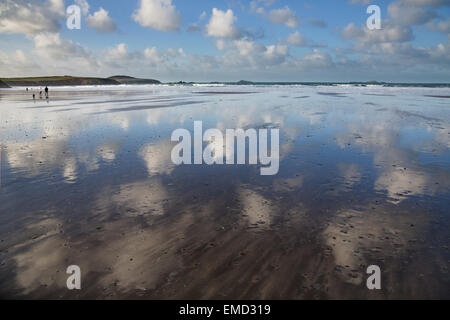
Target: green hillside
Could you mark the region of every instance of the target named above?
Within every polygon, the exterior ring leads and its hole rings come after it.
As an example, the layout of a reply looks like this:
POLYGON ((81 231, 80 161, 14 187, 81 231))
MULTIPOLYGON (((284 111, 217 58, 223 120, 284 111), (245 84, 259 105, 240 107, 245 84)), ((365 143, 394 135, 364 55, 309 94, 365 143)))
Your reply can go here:
POLYGON ((6 78, 0 79, 7 84, 12 87, 20 87, 45 86, 68 86, 91 85, 116 85, 121 84, 116 81, 112 79, 96 78, 83 77, 61 76, 55 76, 51 77, 37 77, 15 78, 6 78))
POLYGON ((9 86, 7 84, 0 80, 0 88, 9 88, 9 86))
POLYGON ((114 76, 109 78, 119 82, 119 83, 124 84, 161 84, 161 82, 157 80, 151 79, 141 79, 127 76, 119 75, 118 76, 114 76))
POLYGON ((108 78, 79 77, 68 76, 54 76, 50 77, 33 77, 11 78, 4 78, 0 79, 0 87, 2 87, 2 80, 5 87, 8 85, 12 87, 25 87, 48 86, 73 86, 96 85, 109 85, 132 84, 160 84, 160 81, 151 79, 140 79, 127 76, 116 76, 108 78))

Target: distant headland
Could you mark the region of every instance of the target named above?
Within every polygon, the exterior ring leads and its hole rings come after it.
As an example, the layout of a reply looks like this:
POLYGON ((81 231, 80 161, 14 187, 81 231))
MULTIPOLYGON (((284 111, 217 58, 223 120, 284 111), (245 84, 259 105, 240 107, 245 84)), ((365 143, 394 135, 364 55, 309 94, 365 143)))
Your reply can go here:
POLYGON ((133 84, 160 84, 160 81, 152 79, 141 79, 128 76, 119 75, 114 77, 104 78, 81 77, 65 76, 37 77, 13 78, 0 78, 0 87, 4 88, 11 87, 24 87, 47 86, 75 86, 98 85, 110 85, 133 84))
POLYGON ((9 88, 10 86, 5 83, 1 80, 0 81, 0 88, 9 88))

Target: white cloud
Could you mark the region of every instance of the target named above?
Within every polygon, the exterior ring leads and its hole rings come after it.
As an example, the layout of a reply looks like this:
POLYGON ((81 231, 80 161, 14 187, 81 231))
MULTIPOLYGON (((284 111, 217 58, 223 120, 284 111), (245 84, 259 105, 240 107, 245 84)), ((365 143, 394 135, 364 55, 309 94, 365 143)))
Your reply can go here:
POLYGON ((303 46, 307 45, 307 43, 306 39, 302 36, 300 34, 297 30, 295 33, 291 34, 288 35, 286 42, 291 45, 298 46, 303 46))
POLYGON ((350 23, 344 28, 342 32, 342 36, 356 41, 360 43, 376 43, 399 42, 404 42, 409 41, 414 39, 414 37, 411 28, 406 26, 392 25, 385 23, 383 29, 379 30, 370 30, 365 27, 360 28, 356 26, 352 23, 350 23))
POLYGON ((187 56, 186 55, 183 49, 181 48, 180 48, 177 50, 170 48, 166 50, 168 51, 167 52, 169 56, 174 58, 180 56, 185 57, 183 56, 187 56))
POLYGON ((44 8, 45 8, 46 11, 49 11, 61 17, 61 16, 65 16, 65 9, 66 9, 64 0, 48 0, 45 4, 44 8))
POLYGON ((312 53, 306 55, 299 61, 302 63, 307 67, 311 68, 318 67, 329 67, 333 65, 333 62, 330 55, 327 53, 323 51, 317 50, 319 49, 314 49, 312 53))
POLYGON ((100 7, 100 9, 92 15, 89 15, 86 19, 86 23, 89 27, 94 28, 97 32, 104 33, 108 33, 116 31, 117 29, 116 22, 115 24, 114 20, 109 17, 109 12, 104 9, 100 7))
POLYGON ((440 7, 441 6, 450 6, 450 1, 448 0, 401 0, 407 4, 411 5, 428 6, 440 7))
POLYGON ((83 15, 87 15, 89 11, 90 7, 89 2, 88 4, 87 0, 75 0, 75 4, 79 6, 81 9, 81 13, 82 11, 83 15))
POLYGON ((77 43, 72 42, 71 40, 61 39, 59 33, 40 33, 33 38, 35 47, 33 51, 40 59, 41 63, 45 63, 50 68, 61 68, 68 70, 79 72, 84 69, 87 72, 91 72, 100 66, 100 61, 86 48, 77 43))
POLYGON ((27 35, 34 35, 43 32, 57 32, 60 28, 59 19, 65 17, 64 0, 49 0, 43 4, 39 5, 36 1, 24 0, 2 0, 0 3, 0 33, 21 33, 27 35))
POLYGON ((135 11, 133 15, 133 19, 142 26, 154 29, 161 31, 170 32, 175 32, 179 30, 182 20, 180 14, 176 11, 176 7, 172 4, 172 0, 140 0, 140 4, 139 9, 135 11))
POLYGON ((221 43, 222 50, 226 50, 225 54, 221 57, 215 57, 215 62, 210 61, 205 57, 201 57, 201 63, 207 62, 207 64, 213 63, 229 71, 233 69, 236 70, 242 70, 246 68, 253 69, 261 69, 268 68, 282 64, 285 62, 289 55, 288 46, 282 44, 265 46, 246 39, 240 39, 221 43))
POLYGON ((29 72, 36 70, 40 70, 40 66, 35 63, 30 56, 26 54, 21 50, 17 50, 11 53, 7 53, 0 50, 0 69, 3 75, 10 74, 17 76, 27 76, 29 72))
POLYGON ((432 10, 425 8, 420 5, 416 5, 409 3, 412 1, 396 1, 398 2, 391 3, 388 7, 388 12, 391 17, 393 23, 397 24, 406 25, 421 25, 426 23, 430 21, 436 17, 436 13, 432 10))
POLYGON ((287 6, 283 7, 285 8, 279 9, 275 9, 271 11, 270 11, 268 16, 270 21, 275 24, 282 24, 288 26, 286 27, 294 28, 298 26, 299 24, 299 19, 291 9, 287 6))
POLYGON ((206 27, 207 35, 213 37, 226 38, 231 39, 235 39, 239 37, 241 32, 234 24, 237 19, 234 15, 233 11, 229 8, 226 12, 220 10, 216 8, 213 8, 211 18, 209 22, 206 27))
POLYGON ((285 44, 293 46, 302 47, 321 48, 325 48, 329 45, 325 42, 320 43, 316 43, 310 39, 306 38, 303 36, 297 31, 295 33, 289 34, 287 38, 284 42, 285 44))
POLYGON ((431 23, 429 24, 429 28, 432 30, 441 32, 449 35, 450 37, 450 19, 446 19, 448 20, 438 22, 436 23, 431 23))
MULTIPOLYGON (((144 50, 144 54, 147 59, 152 63, 161 63, 167 60, 167 56, 158 51, 159 50, 155 47, 151 47, 153 48, 148 48, 144 50)), ((173 51, 170 52, 173 53, 173 51)))
POLYGON ((245 56, 250 54, 255 51, 255 44, 253 41, 249 41, 244 39, 240 40, 233 41, 236 48, 239 52, 239 54, 245 56))
POLYGON ((255 0, 250 2, 250 10, 255 13, 262 14, 266 13, 265 12, 265 7, 269 7, 274 4, 277 0, 255 0))
POLYGON ((166 50, 161 50, 156 47, 152 47, 141 50, 130 51, 125 43, 120 43, 116 47, 105 50, 103 56, 103 60, 108 67, 109 73, 132 74, 137 75, 145 73, 147 78, 149 73, 154 73, 158 71, 164 73, 172 72, 171 70, 183 68, 180 64, 186 61, 187 56, 182 48, 177 49, 177 50, 170 48, 166 50))
POLYGON ((106 50, 105 56, 105 60, 109 62, 112 62, 116 64, 121 62, 122 61, 131 59, 131 57, 128 52, 127 47, 125 43, 120 43, 114 48, 113 48, 106 50))

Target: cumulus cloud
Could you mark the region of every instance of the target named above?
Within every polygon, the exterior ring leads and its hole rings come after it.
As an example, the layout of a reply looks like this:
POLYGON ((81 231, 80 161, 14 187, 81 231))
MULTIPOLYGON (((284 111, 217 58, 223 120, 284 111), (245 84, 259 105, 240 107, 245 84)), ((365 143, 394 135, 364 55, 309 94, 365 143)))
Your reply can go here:
POLYGON ((288 46, 283 44, 271 45, 266 46, 247 39, 237 39, 239 40, 227 41, 221 41, 217 44, 219 48, 225 51, 224 55, 220 57, 197 57, 197 61, 201 64, 210 65, 215 65, 215 67, 223 68, 229 71, 234 70, 234 71, 246 69, 268 69, 285 63, 289 56, 288 46), (212 62, 211 59, 215 59, 212 62))
POLYGON ((135 11, 133 15, 133 19, 142 26, 166 32, 175 32, 179 30, 182 20, 181 15, 176 11, 176 7, 172 4, 172 0, 140 0, 140 4, 139 8, 135 11))
POLYGON ((411 26, 414 25, 422 25, 430 22, 439 16, 436 10, 437 8, 445 6, 450 6, 450 0, 399 0, 392 3, 388 5, 388 12, 391 18, 392 23, 395 24, 411 26))
MULTIPOLYGON (((159 51, 158 50, 156 47, 151 47, 153 48, 148 48, 144 50, 144 54, 148 61, 152 63, 161 63, 167 60, 167 55, 164 54, 159 51)), ((172 55, 176 53, 172 50, 170 50, 170 54, 172 55)))
POLYGON ((291 34, 288 35, 287 40, 286 40, 288 44, 296 46, 304 46, 307 44, 307 40, 302 36, 300 34, 297 30, 295 33, 291 34))
POLYGON ((21 33, 27 35, 34 35, 43 32, 58 32, 60 28, 59 20, 65 16, 64 0, 47 0, 44 4, 31 0, 2 0, 0 3, 0 33, 21 33))
POLYGON ((209 22, 206 26, 206 31, 208 36, 222 38, 235 39, 239 37, 241 32, 234 24, 237 20, 231 8, 226 11, 222 11, 216 8, 213 8, 211 17, 209 22))
POLYGON ((415 5, 410 2, 412 1, 398 1, 393 3, 388 6, 388 12, 391 17, 393 22, 397 24, 406 25, 421 25, 426 23, 430 21, 436 17, 436 12, 431 9, 424 8, 422 5, 415 5))
POLYGON ((34 62, 32 58, 21 50, 16 50, 10 53, 4 52, 0 50, 0 69, 3 74, 13 74, 17 76, 27 76, 27 73, 34 70, 39 70, 39 65, 34 62))
POLYGON ((450 19, 448 19, 444 21, 432 22, 428 25, 431 30, 438 31, 449 35, 450 37, 450 19))
POLYGON ((250 54, 256 50, 256 46, 254 42, 244 39, 240 40, 237 40, 233 43, 235 47, 238 51, 240 55, 246 56, 250 54))
POLYGON ((289 34, 287 38, 283 43, 284 43, 291 46, 303 47, 320 48, 324 48, 328 46, 327 43, 316 43, 312 40, 307 38, 302 35, 301 35, 299 31, 297 31, 294 33, 289 34))
POLYGON ((89 15, 86 19, 86 23, 89 27, 94 28, 97 32, 104 33, 109 33, 114 32, 118 29, 117 28, 115 21, 109 17, 109 12, 104 9, 100 7, 100 9, 92 15, 89 15))
POLYGON ((62 39, 58 33, 40 33, 33 38, 35 47, 33 52, 40 58, 41 62, 45 62, 53 68, 61 67, 65 69, 80 72, 81 69, 92 71, 92 68, 100 68, 100 61, 86 48, 81 45, 70 40, 62 39))
POLYGON ((269 7, 274 4, 277 0, 255 0, 250 2, 250 11, 256 13, 261 14, 265 13, 265 7, 269 7))
POLYGON ((342 36, 346 38, 354 40, 360 43, 375 43, 398 42, 404 42, 413 40, 414 36, 410 27, 406 26, 390 25, 386 22, 382 30, 370 30, 365 27, 358 27, 353 23, 349 23, 342 31, 342 36))
POLYGON ((165 50, 160 50, 155 47, 147 48, 141 51, 130 51, 125 43, 120 43, 116 47, 105 50, 104 55, 104 61, 111 69, 129 72, 142 72, 142 70, 164 70, 166 71, 177 67, 176 60, 187 56, 182 48, 176 50, 172 48, 165 50))
POLYGON ((82 11, 83 15, 87 15, 89 11, 90 7, 89 2, 88 4, 87 0, 75 0, 75 4, 79 6, 81 9, 81 13, 82 11))
POLYGON ((439 7, 444 6, 450 6, 450 0, 400 0, 403 2, 410 5, 429 6, 439 7))
POLYGON ((304 70, 318 68, 328 68, 334 65, 334 64, 330 55, 326 52, 322 51, 318 49, 313 49, 312 53, 307 54, 303 57, 299 59, 295 60, 295 65, 300 68, 304 70))
POLYGON ((271 10, 268 15, 269 20, 273 23, 276 24, 280 24, 288 26, 286 27, 294 28, 298 26, 299 24, 299 19, 291 9, 287 6, 283 7, 285 8, 271 10))
POLYGON ((128 60, 134 58, 128 52, 127 47, 125 43, 121 43, 116 46, 116 47, 106 50, 106 51, 104 56, 106 61, 113 62, 117 63, 117 62, 125 60, 128 60))

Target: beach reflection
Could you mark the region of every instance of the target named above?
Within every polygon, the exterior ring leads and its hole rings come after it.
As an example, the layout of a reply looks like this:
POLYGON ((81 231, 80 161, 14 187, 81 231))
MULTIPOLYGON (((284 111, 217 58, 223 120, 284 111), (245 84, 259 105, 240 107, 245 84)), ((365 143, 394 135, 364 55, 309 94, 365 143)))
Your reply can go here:
POLYGON ((146 298, 153 299, 244 298, 248 299, 359 298, 448 298, 450 174, 450 114, 439 95, 448 95, 448 89, 293 87, 245 87, 216 89, 184 87, 146 86, 123 89, 55 89, 52 100, 33 103, 21 90, 3 90, 0 105, 0 136, 2 147, 2 186, 0 193, 0 296, 4 298, 146 298), (203 120, 203 127, 220 129, 280 128, 280 174, 272 177, 261 177, 257 166, 175 166, 171 161, 171 132, 179 127, 193 131, 193 122, 203 120), (365 289, 366 267, 375 264, 383 269, 383 289, 374 293, 365 289), (82 292, 67 291, 65 269, 72 264, 80 265, 83 275, 82 292))

